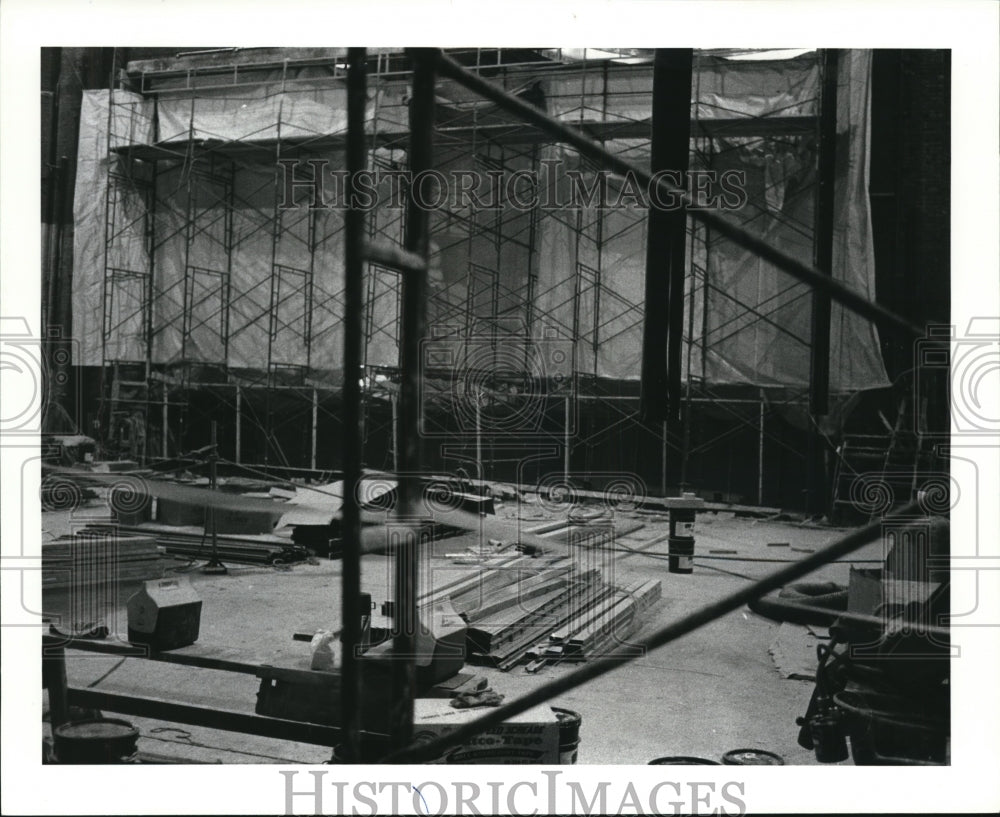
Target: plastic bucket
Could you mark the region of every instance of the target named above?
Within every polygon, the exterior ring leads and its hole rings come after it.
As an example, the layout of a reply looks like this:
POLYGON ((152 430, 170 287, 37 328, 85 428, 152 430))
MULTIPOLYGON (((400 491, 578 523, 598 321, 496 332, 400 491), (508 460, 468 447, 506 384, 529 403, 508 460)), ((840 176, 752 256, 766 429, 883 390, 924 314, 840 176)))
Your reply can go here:
POLYGON ((55 728, 53 733, 55 753, 60 764, 117 764, 123 762, 135 754, 139 731, 127 721, 115 719, 95 719, 67 723, 55 728))
POLYGON ((653 759, 646 765, 721 765, 718 761, 702 758, 690 756, 668 756, 653 759))
POLYGON ((571 710, 552 707, 559 721, 559 764, 568 765, 576 764, 577 760, 579 743, 579 731, 583 716, 571 710))

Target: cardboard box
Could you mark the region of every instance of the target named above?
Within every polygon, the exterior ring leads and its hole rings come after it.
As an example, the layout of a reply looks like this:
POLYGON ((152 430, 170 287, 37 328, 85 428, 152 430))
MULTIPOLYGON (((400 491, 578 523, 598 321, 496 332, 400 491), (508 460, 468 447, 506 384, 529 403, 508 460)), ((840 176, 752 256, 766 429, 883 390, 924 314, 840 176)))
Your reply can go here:
MULTIPOLYGON (((556 713, 548 705, 540 705, 482 733, 446 753, 446 762, 452 764, 558 764, 560 756, 560 728, 556 713)), ((466 723, 482 716, 484 709, 456 709, 445 699, 416 698, 414 702, 414 740, 429 740, 449 732, 466 723)))

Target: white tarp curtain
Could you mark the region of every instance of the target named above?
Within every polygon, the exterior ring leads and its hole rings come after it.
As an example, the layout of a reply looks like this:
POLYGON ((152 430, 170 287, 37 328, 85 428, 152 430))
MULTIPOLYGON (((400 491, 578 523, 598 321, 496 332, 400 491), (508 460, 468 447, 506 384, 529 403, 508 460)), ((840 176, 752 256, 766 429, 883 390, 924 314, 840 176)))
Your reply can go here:
POLYGON ((127 186, 114 185, 109 189, 109 173, 115 170, 117 162, 109 148, 131 143, 144 143, 152 140, 152 117, 150 104, 139 95, 115 90, 115 104, 109 106, 110 90, 84 91, 82 100, 74 204, 73 332, 75 364, 100 365, 105 334, 108 339, 107 357, 111 359, 144 360, 143 306, 146 301, 148 258, 144 237, 145 223, 143 217, 146 208, 141 192, 127 186), (105 235, 106 215, 109 211, 123 214, 112 234, 105 235), (105 266, 114 279, 105 298, 105 266), (108 140, 109 126, 113 138, 108 140))
MULTIPOLYGON (((343 218, 340 210, 295 208, 276 216, 275 152, 233 160, 159 162, 152 229, 154 252, 150 260, 145 244, 145 201, 133 185, 115 182, 108 195, 108 125, 112 144, 153 142, 151 101, 117 90, 109 118, 109 91, 84 92, 75 207, 74 331, 80 364, 95 365, 106 359, 144 360, 141 307, 148 271, 153 270, 152 360, 155 364, 194 360, 265 369, 267 362, 339 370, 342 352, 343 218), (311 359, 306 359, 305 331, 311 338, 311 359), (105 268, 119 272, 105 285, 105 268)), ((574 365, 578 371, 622 380, 639 377, 647 220, 641 208, 583 209, 541 213, 532 250, 525 248, 530 219, 515 210, 501 212, 502 225, 483 228, 493 216, 475 214, 476 229, 445 212, 435 219, 437 313, 462 320, 471 265, 494 271, 499 278, 497 314, 521 315, 529 267, 536 271, 534 321, 555 326, 560 337, 576 331, 574 365)), ((696 346, 691 374, 701 375, 701 338, 705 337, 704 372, 710 382, 801 386, 808 380, 809 297, 804 287, 731 245, 713 243, 707 257, 694 241, 693 266, 707 268, 709 289, 692 277, 696 346)), ((315 81, 162 96, 157 113, 159 142, 185 147, 189 139, 244 142, 315 138, 342 133, 346 127, 344 89, 318 74, 315 81)), ((843 150, 838 152, 834 276, 871 298, 875 287, 867 193, 870 51, 842 52, 838 108, 843 150)), ((697 60, 693 114, 697 119, 815 114, 820 76, 814 59, 755 62, 697 60)), ((738 215, 752 229, 803 260, 811 263, 812 193, 807 193, 814 156, 745 139, 722 144, 747 172, 753 207, 738 215)), ((562 120, 642 120, 649 116, 652 73, 607 74, 595 70, 541 78, 549 111, 562 120)), ((844 391, 886 384, 874 328, 834 305, 831 335, 831 388, 844 391)), ((366 287, 372 300, 367 362, 393 367, 398 360, 398 289, 391 273, 372 269, 366 287)), ((369 129, 405 132, 407 83, 392 79, 373 88, 369 102, 369 129)), ((442 168, 499 160, 509 170, 523 165, 523 156, 492 156, 484 143, 473 160, 437 148, 442 168)), ((556 185, 565 191, 565 170, 589 171, 566 146, 542 146, 539 158, 560 160, 556 185)), ((639 165, 649 165, 646 140, 611 140, 606 147, 639 165)), ((400 212, 372 212, 376 231, 396 240, 403 236, 400 212)), ((344 166, 341 151, 315 153, 333 170, 344 166)), ((465 97, 444 82, 438 97, 464 104, 465 97)), ((397 151, 385 151, 385 159, 398 162, 397 151)))
MULTIPOLYGON (((809 345, 812 301, 810 289, 728 242, 712 241, 706 258, 694 259, 707 267, 706 286, 695 284, 694 337, 705 339, 704 376, 710 382, 801 387, 809 382, 809 345)), ((837 105, 838 114, 834 220, 833 277, 874 301, 875 271, 868 195, 871 51, 853 50, 840 52, 837 105)), ((771 141, 756 146, 731 139, 729 155, 738 156, 747 172, 750 205, 734 215, 750 230, 806 263, 812 263, 815 171, 815 158, 808 145, 771 141)), ((875 327, 834 302, 831 309, 830 386, 834 392, 888 386, 875 327)), ((815 97, 818 75, 795 91, 815 97)), ((787 94, 777 94, 783 109, 796 110, 787 94)))
MULTIPOLYGON (((701 229, 690 245, 686 306, 693 318, 694 353, 689 357, 686 339, 682 353, 684 376, 704 377, 709 383, 801 387, 809 383, 810 289, 733 244, 712 239, 707 254, 701 229)), ((542 218, 539 235, 539 313, 553 316, 561 325, 599 328, 601 342, 594 348, 583 337, 576 347, 576 370, 613 378, 637 379, 641 360, 642 312, 627 307, 644 302, 646 222, 641 210, 586 207, 578 221, 562 213, 542 218), (573 287, 586 287, 587 269, 600 269, 603 288, 597 317, 592 297, 573 298, 573 287)), ((807 263, 812 264, 815 148, 811 140, 742 137, 714 140, 715 168, 746 171, 749 205, 731 216, 778 248, 807 263)), ((874 264, 868 198, 870 51, 844 51, 840 60, 838 90, 838 139, 833 276, 873 300, 874 264)), ((759 62, 699 60, 695 71, 693 117, 700 120, 817 114, 820 75, 815 59, 759 62)), ((564 121, 592 120, 605 109, 609 118, 647 117, 652 79, 634 77, 610 83, 606 98, 596 76, 551 80, 547 91, 551 106, 564 121)), ((876 329, 836 304, 832 305, 830 389, 844 391, 888 385, 876 329)), ((558 188, 566 194, 565 170, 581 169, 577 152, 563 145, 547 146, 545 158, 559 160, 558 188)), ((648 143, 612 140, 606 149, 648 169, 648 143)))

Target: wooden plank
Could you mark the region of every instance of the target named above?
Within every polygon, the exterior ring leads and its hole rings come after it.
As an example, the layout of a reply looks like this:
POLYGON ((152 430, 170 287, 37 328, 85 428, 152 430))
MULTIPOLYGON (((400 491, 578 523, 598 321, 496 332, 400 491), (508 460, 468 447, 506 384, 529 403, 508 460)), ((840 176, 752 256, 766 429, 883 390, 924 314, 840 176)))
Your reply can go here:
POLYGON ((486 570, 478 569, 463 572, 463 575, 443 584, 432 587, 419 596, 417 602, 418 606, 424 606, 443 595, 451 596, 457 596, 476 586, 485 578, 486 574, 498 571, 510 569, 514 564, 527 561, 529 557, 521 556, 508 556, 494 564, 488 566, 486 570))
POLYGON ((515 592, 511 592, 511 587, 504 587, 482 599, 478 607, 472 608, 467 608, 466 613, 470 622, 475 622, 495 612, 516 606, 522 602, 532 599, 558 588, 568 582, 569 574, 567 570, 554 570, 545 572, 517 583, 515 592))

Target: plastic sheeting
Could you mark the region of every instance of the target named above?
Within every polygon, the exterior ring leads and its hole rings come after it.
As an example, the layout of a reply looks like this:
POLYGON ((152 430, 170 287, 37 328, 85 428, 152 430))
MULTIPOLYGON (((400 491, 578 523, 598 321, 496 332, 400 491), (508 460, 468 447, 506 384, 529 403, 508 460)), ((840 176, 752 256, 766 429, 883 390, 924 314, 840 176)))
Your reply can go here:
MULTIPOLYGON (((74 332, 81 364, 145 359, 147 340, 153 363, 205 362, 260 369, 279 365, 339 370, 342 356, 343 218, 340 209, 275 208, 282 192, 275 162, 284 139, 321 141, 346 129, 344 91, 338 83, 320 75, 287 89, 280 84, 163 95, 157 110, 157 144, 176 150, 178 159, 160 161, 147 189, 117 177, 111 145, 154 142, 151 102, 129 93, 104 91, 84 92, 75 211, 74 332), (193 140, 260 146, 260 154, 214 152, 191 163, 184 153, 193 140), (151 303, 151 336, 144 335, 143 304, 151 303)), ((577 372, 618 379, 639 377, 646 238, 645 210, 634 206, 601 208, 595 205, 529 214, 520 210, 439 212, 431 222, 436 249, 430 320, 470 328, 480 322, 531 321, 536 330, 573 338, 573 367, 577 372)), ((688 288, 692 321, 691 375, 713 382, 795 387, 808 383, 809 290, 737 248, 694 233, 688 288)), ((793 255, 811 263, 814 152, 809 139, 744 138, 712 141, 716 167, 746 170, 751 204, 735 217, 793 255)), ((870 298, 875 284, 867 195, 870 52, 849 51, 841 59, 834 275, 870 298)), ((700 59, 696 61, 694 119, 815 115, 820 80, 815 58, 764 62, 700 59)), ((525 78, 520 88, 540 83, 550 113, 565 121, 634 121, 648 118, 653 78, 649 70, 622 72, 582 71, 525 78)), ((875 329, 834 304, 831 325, 831 388, 838 392, 886 384, 875 329)), ((537 168, 536 161, 557 159, 555 187, 567 194, 569 170, 580 170, 589 186, 591 169, 564 145, 541 145, 534 153, 444 140, 436 149, 440 169, 537 168)), ((398 364, 398 279, 394 272, 371 268, 367 280, 366 362, 391 367, 398 364)), ((406 131, 406 82, 393 79, 373 85, 369 103, 369 131, 406 131)), ((402 239, 402 213, 382 207, 369 214, 375 233, 395 242, 402 239)), ((606 146, 640 166, 648 166, 648 141, 618 139, 606 146)), ((442 82, 438 101, 458 112, 471 110, 467 92, 442 82)), ((405 167, 404 151, 380 148, 372 153, 378 167, 405 167)), ((331 170, 343 167, 342 153, 332 147, 311 152, 331 170)), ((621 182, 610 183, 613 201, 621 182)))
MULTIPOLYGON (((697 348, 691 373, 712 383, 746 383, 763 386, 805 386, 809 381, 809 347, 812 291, 752 254, 708 235, 708 253, 696 252, 704 243, 695 242, 694 266, 707 270, 701 280, 688 279, 689 295, 693 285, 694 336, 697 348)), ((833 276, 873 301, 875 272, 868 196, 870 72, 871 51, 843 51, 839 63, 837 160, 835 186, 833 276)), ((768 242, 807 263, 812 263, 815 171, 815 156, 811 140, 737 140, 728 140, 725 161, 747 172, 748 205, 733 215, 749 230, 767 238, 768 242)), ((888 386, 875 327, 834 303, 831 310, 830 387, 834 392, 888 386)), ((797 93, 815 96, 818 74, 797 87, 797 93)), ((774 102, 796 111, 787 94, 777 94, 774 102)))

